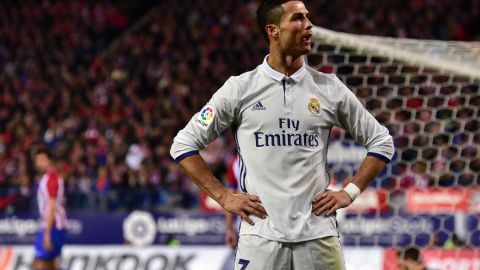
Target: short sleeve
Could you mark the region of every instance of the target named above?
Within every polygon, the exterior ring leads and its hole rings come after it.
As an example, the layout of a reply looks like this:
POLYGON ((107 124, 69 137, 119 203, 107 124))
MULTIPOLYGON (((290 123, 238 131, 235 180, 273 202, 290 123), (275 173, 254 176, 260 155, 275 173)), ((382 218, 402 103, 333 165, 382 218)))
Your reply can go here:
POLYGON ((59 186, 58 175, 55 173, 52 172, 48 174, 47 185, 47 190, 50 198, 56 198, 58 194, 59 186))

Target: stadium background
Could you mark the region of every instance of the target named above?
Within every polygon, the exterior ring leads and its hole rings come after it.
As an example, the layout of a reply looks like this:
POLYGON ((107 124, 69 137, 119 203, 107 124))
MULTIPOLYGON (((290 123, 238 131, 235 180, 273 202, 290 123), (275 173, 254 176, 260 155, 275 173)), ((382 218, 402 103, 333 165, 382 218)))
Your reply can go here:
MULTIPOLYGON (((223 245, 223 217, 168 156, 169 146, 176 133, 228 77, 252 69, 262 61, 267 49, 256 24, 255 15, 257 1, 183 1, 20 1, 1 1, 0 9, 0 269, 27 269, 33 252, 29 245, 37 228, 35 198, 36 179, 31 160, 32 148, 39 143, 47 143, 58 158, 57 167, 66 180, 67 206, 71 219, 69 239, 65 255, 65 265, 72 269, 136 269, 176 269, 220 269, 231 252, 223 245), (131 246, 155 243, 140 249, 131 246)), ((308 57, 309 64, 324 72, 334 72, 347 84, 368 109, 394 136, 397 153, 395 159, 355 205, 339 214, 339 224, 349 269, 396 269, 396 250, 411 246, 420 248, 427 263, 436 269, 480 269, 478 249, 480 245, 479 128, 480 82, 476 79, 417 66, 331 44, 322 44, 316 53, 308 57)), ((342 32, 404 38, 470 41, 480 41, 480 1, 440 1, 412 0, 403 2, 351 1, 313 1, 307 3, 314 25, 342 32)), ((331 177, 338 187, 352 175, 362 155, 362 150, 342 131, 336 129, 333 133, 329 157, 331 177)), ((233 139, 227 131, 223 137, 202 153, 219 178, 228 179, 233 151, 233 139)))

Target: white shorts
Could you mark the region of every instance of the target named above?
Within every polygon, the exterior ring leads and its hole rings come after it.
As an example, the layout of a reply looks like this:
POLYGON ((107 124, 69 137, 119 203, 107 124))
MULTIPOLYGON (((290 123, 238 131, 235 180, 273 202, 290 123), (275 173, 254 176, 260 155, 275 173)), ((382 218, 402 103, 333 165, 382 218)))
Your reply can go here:
POLYGON ((242 235, 239 239, 235 261, 235 270, 332 270, 345 270, 345 265, 342 250, 338 237, 334 236, 297 243, 284 243, 265 239, 255 235, 242 235))

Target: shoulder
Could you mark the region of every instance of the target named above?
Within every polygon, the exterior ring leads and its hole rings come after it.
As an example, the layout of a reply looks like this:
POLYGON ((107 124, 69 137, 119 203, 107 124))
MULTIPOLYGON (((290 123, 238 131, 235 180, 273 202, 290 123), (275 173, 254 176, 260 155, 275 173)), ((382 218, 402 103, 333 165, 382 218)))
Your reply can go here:
POLYGON ((57 194, 60 186, 59 180, 59 176, 56 171, 52 171, 48 173, 47 172, 47 176, 46 187, 51 197, 56 197, 57 194))
POLYGON ((338 77, 334 74, 330 74, 321 72, 307 65, 306 67, 307 73, 308 74, 309 74, 316 84, 326 84, 333 85, 337 83, 338 77))
POLYGON ((307 73, 306 77, 308 77, 322 95, 327 95, 329 101, 333 103, 337 103, 338 101, 343 99, 343 96, 347 94, 348 89, 342 82, 335 74, 324 73, 317 70, 309 66, 306 66, 307 73))
POLYGON ((216 93, 214 97, 217 101, 221 99, 226 101, 235 102, 239 102, 241 98, 245 93, 249 91, 250 87, 259 83, 260 82, 259 78, 262 76, 261 69, 258 67, 253 70, 246 72, 236 76, 231 76, 224 84, 216 93))
POLYGON ((234 84, 237 88, 241 89, 250 84, 259 80, 260 79, 262 79, 264 75, 262 71, 261 66, 257 66, 256 68, 250 71, 248 71, 236 76, 231 76, 228 81, 229 81, 234 84))
POLYGON ((47 177, 50 182, 50 180, 57 181, 58 181, 59 176, 57 172, 55 171, 51 171, 47 173, 47 177))
POLYGON ((352 91, 343 83, 337 75, 333 74, 324 73, 316 70, 311 67, 307 66, 307 70, 316 85, 322 86, 326 86, 329 90, 331 94, 335 97, 339 98, 341 96, 345 96, 345 95, 349 96, 353 95, 352 91))
POLYGON ((57 172, 56 171, 52 171, 47 173, 45 179, 46 177, 46 185, 50 187, 51 186, 58 186, 61 180, 61 178, 57 172))

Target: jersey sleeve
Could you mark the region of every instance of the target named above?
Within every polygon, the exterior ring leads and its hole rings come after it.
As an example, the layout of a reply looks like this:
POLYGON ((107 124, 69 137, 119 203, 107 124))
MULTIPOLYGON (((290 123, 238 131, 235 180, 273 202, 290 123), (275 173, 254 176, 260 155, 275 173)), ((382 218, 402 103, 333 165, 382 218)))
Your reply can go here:
POLYGON ((337 112, 336 116, 337 124, 351 134, 356 141, 367 149, 367 155, 376 157, 388 163, 390 162, 394 154, 394 149, 393 140, 387 129, 378 122, 363 106, 354 94, 342 83, 338 77, 334 76, 334 95, 339 99, 337 103, 337 112))
POLYGON ((49 173, 48 175, 47 184, 47 188, 48 194, 50 198, 56 198, 58 194, 59 187, 59 183, 57 174, 53 173, 49 173))
POLYGON ((190 156, 198 154, 198 151, 206 147, 211 142, 217 138, 220 134, 232 124, 238 111, 238 92, 235 83, 231 77, 212 97, 209 101, 199 112, 194 115, 184 129, 180 130, 174 139, 170 150, 170 154, 177 163, 190 156))

